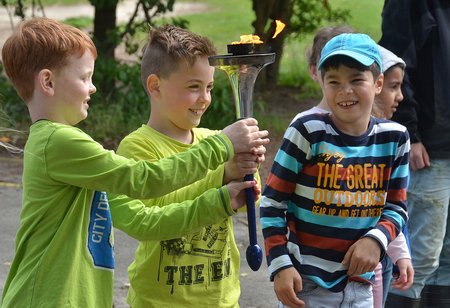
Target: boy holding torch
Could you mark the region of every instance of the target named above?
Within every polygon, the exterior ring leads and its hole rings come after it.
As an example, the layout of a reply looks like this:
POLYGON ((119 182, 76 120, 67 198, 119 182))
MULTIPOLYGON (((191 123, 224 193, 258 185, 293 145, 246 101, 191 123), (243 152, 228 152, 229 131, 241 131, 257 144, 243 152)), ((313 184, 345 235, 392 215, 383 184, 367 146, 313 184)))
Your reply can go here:
MULTIPOLYGON (((203 128, 198 128, 201 118, 211 103, 211 91, 213 87, 214 68, 209 65, 208 56, 215 55, 215 50, 211 42, 207 39, 175 26, 167 25, 150 31, 149 40, 145 47, 141 67, 141 76, 143 85, 150 99, 151 111, 148 122, 126 137, 119 145, 118 153, 130 158, 157 161, 171 155, 186 151, 206 137, 217 134, 219 132, 203 128)), ((240 262, 239 251, 234 240, 232 218, 226 218, 221 222, 204 227, 169 240, 140 241, 135 258, 129 269, 130 288, 127 301, 133 308, 148 307, 237 307, 240 294, 239 282, 240 262)), ((265 146, 259 146, 254 153, 238 153, 232 161, 226 163, 211 171, 200 181, 158 198, 142 200, 148 207, 158 207, 175 202, 191 199, 211 188, 218 187, 232 180, 240 180, 247 174, 256 173, 258 164, 264 161, 265 146)))

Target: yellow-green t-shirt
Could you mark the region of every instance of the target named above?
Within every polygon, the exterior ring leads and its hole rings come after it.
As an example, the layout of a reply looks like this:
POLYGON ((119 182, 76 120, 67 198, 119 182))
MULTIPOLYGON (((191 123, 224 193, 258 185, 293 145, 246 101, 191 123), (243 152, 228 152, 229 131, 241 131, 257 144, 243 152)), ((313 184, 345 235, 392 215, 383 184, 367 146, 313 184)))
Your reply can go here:
MULTIPOLYGON (((238 307, 238 301, 240 294, 239 272, 240 268, 240 255, 234 239, 233 227, 231 217, 219 222, 186 234, 182 237, 164 241, 141 241, 137 249, 135 259, 128 269, 131 286, 128 295, 128 302, 133 308, 150 307, 238 307)), ((119 146, 118 153, 130 158, 156 161, 168 156, 188 150, 192 145, 181 143, 147 126, 143 125, 124 139, 119 146)), ((142 201, 149 207, 161 206, 194 198, 210 188, 222 186, 224 169, 223 165, 217 169, 209 172, 205 178, 179 190, 158 198, 142 201)), ((204 138, 218 132, 207 129, 193 128, 193 144, 197 143, 204 138)), ((190 176, 187 174, 176 174, 180 177, 190 176)), ((190 168, 196 169, 195 162, 190 168)))

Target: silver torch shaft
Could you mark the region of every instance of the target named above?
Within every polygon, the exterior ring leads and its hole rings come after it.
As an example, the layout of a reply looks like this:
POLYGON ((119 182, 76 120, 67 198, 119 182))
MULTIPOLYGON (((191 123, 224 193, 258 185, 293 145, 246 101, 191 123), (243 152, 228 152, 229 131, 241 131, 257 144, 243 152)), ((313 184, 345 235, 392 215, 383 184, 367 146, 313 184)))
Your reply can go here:
MULTIPOLYGON (((256 79, 261 69, 275 61, 275 53, 249 53, 245 54, 219 55, 209 57, 209 64, 224 71, 227 75, 230 82, 234 97, 237 119, 249 117, 253 117, 253 92, 256 79)), ((246 199, 249 239, 249 245, 246 251, 246 259, 249 266, 253 271, 257 271, 261 266, 263 255, 262 251, 257 242, 256 224, 255 203, 254 191, 251 187, 246 190, 246 199)), ((254 180, 253 174, 249 174, 245 176, 244 180, 254 180)))

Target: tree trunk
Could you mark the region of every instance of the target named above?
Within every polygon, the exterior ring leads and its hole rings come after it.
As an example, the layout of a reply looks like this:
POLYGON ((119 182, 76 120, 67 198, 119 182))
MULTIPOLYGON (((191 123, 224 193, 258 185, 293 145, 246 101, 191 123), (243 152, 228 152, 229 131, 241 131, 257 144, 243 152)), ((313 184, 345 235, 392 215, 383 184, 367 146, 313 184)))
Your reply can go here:
POLYGON ((113 1, 107 5, 101 6, 95 6, 94 27, 94 31, 93 35, 98 51, 99 57, 106 59, 113 59, 116 46, 115 40, 112 34, 116 27, 116 15, 117 1, 113 1))
POLYGON ((279 70, 281 57, 283 52, 284 40, 290 25, 290 21, 292 16, 292 0, 252 0, 254 13, 255 11, 256 19, 252 24, 255 30, 255 34, 259 35, 265 43, 267 51, 276 53, 276 62, 268 66, 263 70, 258 78, 258 83, 260 88, 270 89, 276 86, 278 79, 279 70), (274 40, 272 37, 275 32, 275 20, 280 20, 286 24, 286 29, 280 33, 274 40), (271 20, 270 27, 266 33, 265 31, 266 25, 268 24, 270 18, 271 20))

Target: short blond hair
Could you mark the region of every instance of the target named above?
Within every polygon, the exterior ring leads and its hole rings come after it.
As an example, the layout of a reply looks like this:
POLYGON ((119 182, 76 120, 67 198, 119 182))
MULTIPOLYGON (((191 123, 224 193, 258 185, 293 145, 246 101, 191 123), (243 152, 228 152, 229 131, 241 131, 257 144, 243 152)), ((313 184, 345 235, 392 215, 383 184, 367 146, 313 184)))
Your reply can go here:
POLYGON ((4 44, 2 51, 2 61, 6 74, 12 83, 20 97, 26 102, 30 100, 34 91, 34 79, 36 74, 43 69, 59 69, 67 64, 67 59, 71 56, 82 56, 88 49, 96 59, 97 51, 93 42, 89 36, 81 30, 69 25, 64 24, 52 19, 38 17, 22 22, 4 44))

